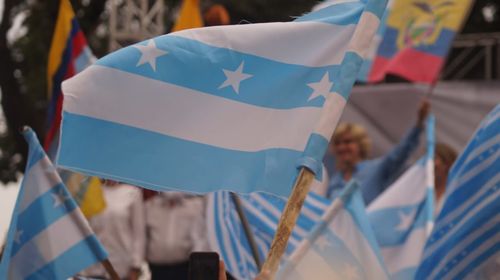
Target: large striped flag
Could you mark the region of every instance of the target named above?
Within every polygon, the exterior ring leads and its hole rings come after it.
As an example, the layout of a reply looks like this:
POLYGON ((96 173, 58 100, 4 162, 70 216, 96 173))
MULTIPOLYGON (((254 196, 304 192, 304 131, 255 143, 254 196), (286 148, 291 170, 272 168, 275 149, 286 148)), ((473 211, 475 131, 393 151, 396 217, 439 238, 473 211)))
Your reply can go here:
POLYGON ((21 279, 66 279, 93 264, 107 258, 106 252, 92 231, 86 220, 61 180, 56 170, 43 150, 38 141, 34 132, 29 129, 24 132, 24 136, 29 145, 29 155, 25 173, 18 196, 7 237, 6 247, 0 265, 0 279, 16 280, 21 279))
POLYGON ((221 26, 185 30, 158 37, 124 48, 101 59, 81 73, 63 84, 65 94, 59 165, 73 170, 142 186, 157 190, 176 189, 195 192, 208 192, 220 189, 230 189, 240 192, 267 191, 284 196, 288 195, 299 167, 306 166, 321 176, 322 158, 357 75, 364 51, 376 30, 385 7, 385 0, 355 1, 332 5, 299 18, 292 22, 221 26))
MULTIPOLYGON (((210 247, 214 251, 218 252, 225 264, 228 271, 237 279, 253 279, 260 272, 253 257, 250 244, 229 192, 225 191, 220 191, 208 195, 206 216, 207 224, 207 235, 210 247)), ((243 212, 247 219, 256 244, 260 260, 264 260, 268 253, 281 215, 286 203, 284 199, 264 193, 259 192, 240 196, 243 212)), ((305 201, 287 245, 285 256, 289 256, 319 220, 331 201, 316 194, 310 192, 305 201)))
POLYGON ((392 279, 414 279, 417 267, 420 263, 425 243, 432 229, 434 217, 434 118, 430 116, 427 123, 427 151, 426 155, 405 172, 402 176, 368 206, 368 215, 377 240, 381 248, 381 252, 388 270, 392 279))
POLYGON ((365 210, 365 206, 357 183, 352 181, 346 187, 338 198, 327 208, 322 217, 309 234, 298 246, 279 272, 277 279, 288 280, 306 280, 310 279, 323 280, 340 279, 344 280, 365 279, 389 279, 381 256, 380 251, 365 210))
POLYGON ((469 0, 394 0, 390 6, 385 23, 385 27, 382 31, 383 35, 375 58, 372 63, 368 63, 365 67, 371 67, 370 71, 364 69, 369 82, 375 82, 383 80, 387 74, 393 74, 414 82, 434 83, 438 78, 453 40, 463 23, 473 1, 469 0))
POLYGON ((452 168, 449 175, 444 205, 437 219, 433 230, 424 250, 423 260, 418 269, 416 279, 498 279, 500 268, 500 104, 485 118, 452 168))
MULTIPOLYGON (((48 60, 47 77, 48 90, 50 103, 48 108, 47 117, 48 130, 45 138, 44 147, 51 159, 55 159, 58 147, 63 99, 63 95, 61 89, 61 83, 65 80, 80 72, 96 60, 87 44, 84 34, 80 29, 75 15, 69 0, 60 0, 58 15, 52 41, 48 60)), ((104 209, 106 205, 98 177, 88 178, 80 174, 67 171, 60 171, 60 174, 69 190, 73 195, 77 203, 86 217, 90 217, 99 213, 104 209)))

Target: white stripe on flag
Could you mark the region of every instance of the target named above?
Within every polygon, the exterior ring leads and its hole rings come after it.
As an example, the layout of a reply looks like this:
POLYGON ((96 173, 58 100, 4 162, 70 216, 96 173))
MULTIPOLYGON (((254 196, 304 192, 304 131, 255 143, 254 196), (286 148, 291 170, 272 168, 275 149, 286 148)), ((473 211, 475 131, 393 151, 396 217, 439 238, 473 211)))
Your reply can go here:
POLYGON ((426 227, 423 227, 419 229, 412 230, 410 236, 406 239, 405 243, 400 246, 388 247, 382 248, 381 252, 386 263, 391 264, 387 268, 390 274, 393 274, 406 268, 414 267, 418 266, 421 260, 423 248, 421 247, 424 245, 427 238, 427 231, 426 227), (409 246, 415 247, 411 249, 407 248, 409 246))
POLYGON ((19 206, 19 213, 23 212, 27 207, 41 195, 45 193, 51 189, 62 182, 59 176, 53 166, 50 162, 47 156, 44 156, 27 171, 23 184, 29 187, 25 189, 23 199, 19 206))
POLYGON ((16 279, 16 275, 22 278, 25 278, 52 261, 60 255, 84 239, 92 234, 89 227, 80 227, 76 221, 85 221, 85 219, 77 207, 75 210, 59 219, 28 242, 16 253, 11 260, 10 267, 18 269, 17 271, 9 270, 9 279, 16 279))
POLYGON ((69 82, 62 83, 65 95, 64 110, 68 112, 139 128, 186 140, 234 150, 253 152, 273 148, 287 148, 300 151, 304 149, 310 134, 303 131, 312 131, 312 125, 317 121, 322 108, 307 107, 282 110, 259 107, 215 96, 201 92, 105 67, 93 65, 69 82), (92 76, 93 83, 87 83, 87 76, 92 76), (95 106, 93 100, 99 100, 101 106, 95 106), (179 119, 182 118, 183 122, 169 121, 179 119), (119 80, 118 84, 108 81, 119 80), (162 118, 157 118, 160 111, 162 118))
POLYGON ((356 52, 358 54, 362 57, 365 58, 368 52, 372 45, 372 38, 374 38, 379 26, 380 22, 379 18, 371 12, 364 12, 360 18, 358 25, 365 27, 366 28, 361 28, 356 30, 356 32, 353 36, 348 49, 350 51, 356 52), (361 33, 362 31, 363 35, 358 34, 356 33, 361 33))
POLYGON ((362 268, 365 270, 365 275, 373 276, 373 279, 382 279, 386 274, 386 272, 382 270, 382 267, 378 258, 374 253, 371 245, 362 233, 350 213, 344 209, 339 211, 333 219, 329 227, 344 243, 360 264, 372 264, 362 268))
POLYGON ((305 21, 303 22, 281 22, 257 24, 251 24, 224 26, 217 26, 204 28, 204 32, 199 32, 195 29, 179 31, 170 35, 182 37, 199 41, 209 45, 254 55, 289 64, 295 64, 313 67, 319 67, 340 64, 343 58, 349 42, 357 25, 337 25, 315 21, 305 21), (321 46, 315 45, 315 52, 305 51, 311 49, 311 42, 318 42, 321 46), (269 38, 264 42, 261 38, 269 38), (231 38, 230 42, 227 38, 231 38))
POLYGON ((415 164, 392 184, 383 195, 381 195, 368 206, 367 210, 368 214, 378 210, 386 209, 388 207, 393 208, 404 207, 420 204, 425 197, 427 189, 419 186, 425 186, 426 182, 426 173, 425 167, 419 164, 415 164), (395 188, 402 185, 408 188, 395 188))

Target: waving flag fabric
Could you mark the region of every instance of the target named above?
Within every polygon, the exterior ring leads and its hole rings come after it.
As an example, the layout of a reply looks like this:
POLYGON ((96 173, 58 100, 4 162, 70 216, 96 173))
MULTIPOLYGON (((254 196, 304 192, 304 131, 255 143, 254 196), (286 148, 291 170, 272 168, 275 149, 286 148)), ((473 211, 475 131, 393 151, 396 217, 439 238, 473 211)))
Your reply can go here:
POLYGON ((378 245, 365 212, 365 208, 359 188, 357 183, 351 181, 340 196, 326 210, 321 219, 314 227, 309 235, 298 246, 279 272, 277 278, 284 280, 303 280, 312 279, 319 280, 344 279, 348 280, 353 279, 389 279, 385 269, 378 245))
POLYGON ((416 279, 496 279, 500 270, 500 104, 485 118, 452 168, 449 175, 444 205, 436 221, 431 235, 426 244, 422 264, 419 266, 416 279))
MULTIPOLYGON (((219 253, 225 264, 228 271, 238 279, 253 279, 259 272, 251 251, 249 243, 229 192, 225 191, 220 191, 209 195, 207 201, 207 235, 211 249, 219 253)), ((264 193, 251 193, 253 194, 240 196, 242 207, 247 218, 256 243, 260 259, 264 260, 267 255, 286 201, 275 196, 264 193)), ((300 242, 320 219, 324 211, 330 203, 329 200, 311 192, 307 197, 288 243, 285 255, 290 255, 300 242)))
POLYGON ((382 81, 387 74, 394 74, 414 82, 432 83, 436 81, 455 36, 463 22, 473 1, 469 0, 395 0, 388 11, 383 38, 378 48, 377 54, 367 80, 371 82, 382 81))
POLYGON ((57 172, 40 145, 34 133, 31 129, 23 133, 29 145, 29 156, 25 174, 14 210, 9 230, 5 250, 0 265, 0 279, 16 280, 21 279, 66 279, 93 264, 106 259, 108 255, 91 230, 87 222, 61 180, 57 172))
POLYGON ((207 192, 224 189, 246 193, 254 191, 267 191, 284 196, 288 195, 299 166, 307 166, 321 178, 321 160, 356 77, 362 60, 362 54, 376 30, 385 6, 385 0, 370 0, 366 4, 362 1, 353 1, 330 6, 299 18, 293 22, 221 26, 185 30, 158 37, 124 48, 101 59, 81 73, 63 84, 63 91, 65 95, 62 134, 58 164, 65 168, 158 190, 175 189, 196 192, 207 192))
POLYGON ((417 267, 420 263, 424 247, 433 225, 434 216, 434 118, 430 116, 427 123, 427 154, 416 163, 382 194, 370 204, 367 210, 369 218, 388 270, 392 279, 414 279, 417 267))

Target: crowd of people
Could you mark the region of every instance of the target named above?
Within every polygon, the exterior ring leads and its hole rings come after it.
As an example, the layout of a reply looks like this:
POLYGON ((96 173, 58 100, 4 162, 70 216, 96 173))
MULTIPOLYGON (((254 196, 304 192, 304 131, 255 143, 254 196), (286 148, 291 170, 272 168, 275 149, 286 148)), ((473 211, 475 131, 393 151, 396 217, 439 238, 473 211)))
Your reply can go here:
MULTIPOLYGON (((177 192, 166 192, 160 193, 144 190, 137 187, 108 180, 103 180, 103 191, 107 206, 103 212, 89 219, 90 224, 98 237, 109 253, 109 259, 121 279, 135 280, 139 278, 144 264, 148 263, 151 279, 188 279, 189 254, 194 251, 210 251, 206 235, 205 212, 205 197, 177 192)), ((379 158, 369 159, 371 142, 366 130, 360 125, 351 123, 340 123, 331 140, 327 155, 331 160, 324 162, 334 162, 333 166, 326 166, 325 170, 330 170, 321 183, 313 186, 312 191, 333 200, 351 179, 355 179, 360 185, 365 204, 369 204, 388 187, 404 170, 409 159, 418 148, 430 107, 429 101, 423 100, 419 106, 415 124, 395 147, 385 155, 379 158)), ((457 151, 443 143, 437 143, 435 150, 435 181, 436 213, 441 208, 448 172, 457 156, 457 151)), ((94 278, 107 278, 107 273, 101 265, 94 265, 80 274, 94 278)))

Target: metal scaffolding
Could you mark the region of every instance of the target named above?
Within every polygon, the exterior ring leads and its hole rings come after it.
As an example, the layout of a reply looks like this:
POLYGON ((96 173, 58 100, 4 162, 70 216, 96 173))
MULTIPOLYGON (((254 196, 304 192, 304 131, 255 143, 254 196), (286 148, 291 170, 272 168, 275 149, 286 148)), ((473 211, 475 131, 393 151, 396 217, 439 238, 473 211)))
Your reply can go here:
POLYGON ((442 78, 446 80, 457 80, 466 79, 471 76, 485 80, 500 79, 500 33, 483 33, 479 34, 467 34, 459 35, 455 40, 452 47, 452 51, 448 61, 444 68, 442 78), (477 76, 479 72, 480 77, 477 76))
POLYGON ((110 31, 109 50, 110 52, 133 43, 149 38, 163 34, 165 31, 165 26, 163 18, 164 14, 164 0, 112 0, 110 3, 110 10, 109 25, 110 31))

